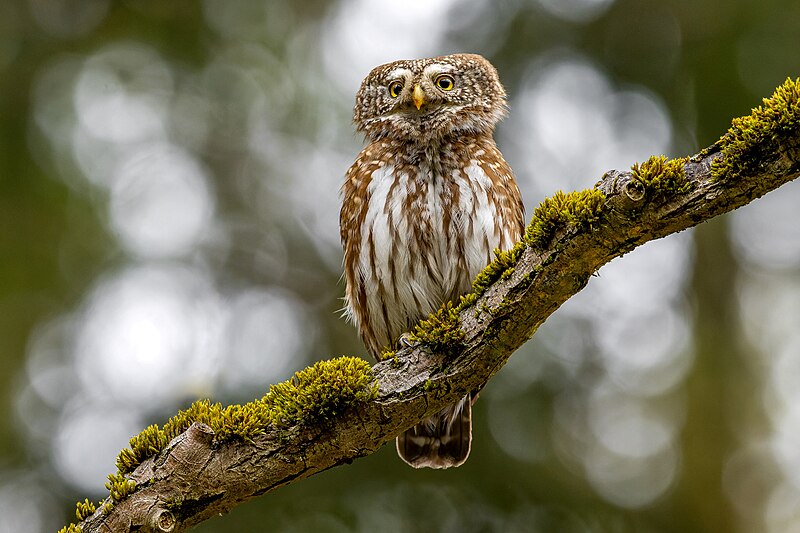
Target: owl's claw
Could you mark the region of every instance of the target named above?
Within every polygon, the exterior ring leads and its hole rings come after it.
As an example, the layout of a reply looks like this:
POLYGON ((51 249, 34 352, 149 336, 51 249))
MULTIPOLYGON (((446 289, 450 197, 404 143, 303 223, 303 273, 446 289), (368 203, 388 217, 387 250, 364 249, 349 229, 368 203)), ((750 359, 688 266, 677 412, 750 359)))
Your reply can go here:
POLYGON ((411 333, 406 332, 402 334, 398 340, 398 345, 402 348, 406 347, 408 348, 412 348, 420 344, 418 341, 414 340, 411 333))

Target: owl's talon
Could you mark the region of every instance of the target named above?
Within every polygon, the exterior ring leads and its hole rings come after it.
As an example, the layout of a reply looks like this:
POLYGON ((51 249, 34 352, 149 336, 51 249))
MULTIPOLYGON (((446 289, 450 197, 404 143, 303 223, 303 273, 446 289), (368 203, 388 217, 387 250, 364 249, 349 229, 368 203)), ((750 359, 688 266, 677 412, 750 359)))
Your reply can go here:
POLYGON ((398 343, 401 348, 403 347, 412 348, 421 344, 417 341, 413 340, 413 335, 407 332, 402 334, 399 339, 398 343))

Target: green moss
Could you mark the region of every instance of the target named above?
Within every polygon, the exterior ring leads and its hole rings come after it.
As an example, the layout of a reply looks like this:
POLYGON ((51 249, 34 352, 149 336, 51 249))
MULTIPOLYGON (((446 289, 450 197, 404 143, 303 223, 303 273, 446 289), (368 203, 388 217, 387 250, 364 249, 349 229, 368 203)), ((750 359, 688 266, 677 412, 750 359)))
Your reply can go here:
POLYGON ((82 502, 77 502, 76 507, 76 517, 78 521, 82 521, 94 514, 97 508, 95 504, 91 502, 87 499, 82 502))
POLYGON ((686 177, 684 170, 687 158, 669 159, 664 155, 651 157, 641 165, 637 163, 632 166, 632 176, 640 182, 651 196, 663 195, 687 192, 691 189, 691 184, 686 177))
POLYGON ((297 373, 288 381, 272 386, 267 394, 262 398, 243 405, 231 405, 227 407, 205 400, 198 401, 169 420, 161 429, 156 425, 150 426, 130 440, 130 447, 122 451, 117 458, 117 466, 121 474, 130 473, 145 459, 156 454, 165 448, 170 441, 185 431, 194 422, 204 423, 213 430, 217 442, 240 440, 249 441, 261 434, 270 426, 285 427, 298 423, 311 424, 337 415, 354 402, 369 400, 377 391, 369 364, 360 358, 344 357, 327 361, 322 361, 297 373))
POLYGON ((377 395, 378 387, 374 380, 370 365, 362 359, 354 357, 342 357, 336 359, 320 362, 295 374, 290 380, 273 386, 262 400, 263 405, 270 411, 270 422, 277 427, 286 427, 296 424, 311 424, 329 419, 340 414, 353 404, 369 401, 377 395))
POLYGON ((800 84, 800 78, 793 80, 789 77, 782 85, 778 87, 770 98, 763 99, 762 105, 752 110, 750 115, 734 119, 729 130, 718 142, 723 156, 712 163, 712 176, 717 179, 736 179, 739 175, 752 176, 768 174, 773 163, 783 155, 796 162, 800 159, 800 84))
POLYGON ((264 433, 271 420, 271 414, 258 400, 242 405, 234 404, 226 407, 221 411, 218 418, 212 428, 215 434, 215 439, 219 442, 226 442, 236 440, 240 440, 251 443, 255 437, 264 433))
POLYGON ((116 465, 120 473, 130 473, 145 459, 156 454, 160 451, 165 448, 169 441, 163 431, 156 425, 151 425, 146 428, 140 434, 133 437, 129 440, 130 447, 121 451, 117 458, 116 465))
POLYGON ((454 305, 451 301, 447 303, 418 324, 411 336, 412 341, 423 343, 438 351, 450 352, 462 343, 464 334, 460 327, 458 315, 461 305, 454 305))
POLYGON ((483 289, 480 294, 474 290, 474 284, 473 286, 473 292, 465 295, 461 296, 458 306, 457 310, 459 311, 468 307, 472 305, 477 302, 480 296, 486 289, 489 285, 481 288, 483 289))
POLYGON ((135 452, 129 448, 125 448, 119 453, 116 460, 116 466, 119 472, 124 473, 131 473, 141 462, 141 458, 138 458, 135 452))
POLYGON ((109 490, 112 501, 119 502, 126 498, 135 491, 137 486, 135 481, 126 479, 122 472, 108 475, 108 482, 106 482, 105 487, 109 490))
POLYGON ((379 361, 390 361, 393 368, 401 368, 401 362, 397 351, 386 348, 379 356, 379 361))
POLYGON ((524 241, 530 246, 537 248, 544 248, 549 245, 552 239, 560 229, 589 229, 600 220, 605 199, 605 195, 597 189, 586 189, 586 190, 567 193, 559 191, 551 197, 544 200, 535 210, 531 222, 525 232, 524 241))
POLYGON ((82 531, 81 527, 71 523, 67 526, 61 528, 58 532, 59 533, 82 533, 82 531))
MULTIPOLYGON (((472 289, 473 294, 480 295, 484 293, 486 289, 507 272, 515 266, 526 247, 524 241, 519 241, 512 249, 505 251, 495 250, 495 259, 479 274, 473 282, 472 289)), ((462 308, 472 304, 467 303, 460 308, 462 308)))
POLYGON ((178 512, 181 510, 183 501, 182 498, 175 497, 171 497, 166 499, 161 503, 163 508, 172 512, 178 512))
MULTIPOLYGON (((124 478, 146 459, 162 451, 170 441, 185 431, 193 422, 201 422, 212 428, 217 443, 238 440, 248 441, 265 432, 268 427, 285 428, 296 424, 311 425, 328 420, 342 413, 356 403, 369 401, 377 395, 378 389, 368 362, 356 357, 342 357, 327 361, 321 361, 297 373, 288 381, 272 386, 264 397, 246 404, 225 406, 202 399, 168 420, 162 428, 152 424, 130 440, 130 447, 121 451, 117 459, 118 472, 109 476, 106 486, 112 499, 104 505, 104 512, 110 512, 114 502, 119 502, 129 496, 137 487, 135 481, 124 478)), ((77 514, 87 516, 94 512, 88 500, 77 504, 77 514)))
POLYGON ((180 411, 177 415, 173 417, 163 426, 163 430, 167 443, 185 431, 192 423, 196 422, 205 424, 212 428, 219 427, 219 420, 221 419, 223 408, 220 403, 211 403, 208 399, 195 401, 188 409, 180 411))

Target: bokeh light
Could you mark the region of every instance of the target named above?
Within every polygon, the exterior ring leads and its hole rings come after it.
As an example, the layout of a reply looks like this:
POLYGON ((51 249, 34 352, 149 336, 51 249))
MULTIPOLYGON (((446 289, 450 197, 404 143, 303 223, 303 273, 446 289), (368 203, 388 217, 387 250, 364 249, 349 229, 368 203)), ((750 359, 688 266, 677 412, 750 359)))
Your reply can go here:
POLYGON ((0 533, 38 533, 60 527, 58 518, 58 505, 53 495, 48 493, 41 485, 41 481, 34 476, 18 472, 0 472, 0 533))
POLYGON ((441 40, 445 28, 441 22, 455 2, 451 0, 413 0, 402 3, 385 3, 368 0, 343 0, 338 5, 330 24, 326 25, 322 49, 330 77, 347 94, 353 94, 366 74, 374 67, 397 59, 441 55, 441 40))
MULTIPOLYGON (((169 68, 153 49, 134 42, 115 43, 96 53, 86 61, 77 79, 74 94, 75 111, 80 125, 90 136, 98 141, 123 144, 144 140, 154 140, 164 135, 164 117, 171 94, 173 82, 169 68)), ((90 174, 90 178, 100 184, 105 176, 94 176, 90 174)))
POLYGON ((172 398, 180 398, 195 391, 204 392, 209 390, 210 372, 216 365, 219 354, 221 319, 224 311, 208 278, 186 268, 153 265, 129 268, 100 284, 89 297, 77 334, 75 352, 77 366, 86 389, 94 394, 111 397, 120 402, 135 403, 139 409, 156 406, 172 398))
POLYGON ((510 101, 514 112, 509 120, 512 134, 506 132, 504 136, 513 151, 512 158, 524 186, 530 186, 524 180, 535 180, 537 195, 556 188, 568 190, 585 187, 587 175, 597 177, 610 168, 621 168, 649 155, 668 152, 671 140, 671 125, 669 117, 658 97, 641 87, 614 88, 606 75, 588 60, 566 49, 557 49, 541 56, 530 64, 520 92, 510 101))
MULTIPOLYGON (((341 255, 338 226, 339 186, 362 141, 351 125, 353 98, 366 72, 386 61, 463 51, 483 53, 497 66, 509 95, 510 116, 499 126, 495 139, 518 177, 529 217, 545 195, 589 187, 608 169, 625 169, 654 155, 687 155, 717 140, 731 117, 743 114, 798 67, 797 6, 748 6, 739 0, 722 9, 709 4, 620 0, 416 1, 392 4, 375 0, 162 3, 56 0, 13 0, 0 4, 0 65, 3 114, 0 190, 0 336, 8 417, 0 425, 0 533, 54 531, 72 516, 75 498, 100 497, 117 453, 132 435, 201 397, 229 403, 251 400, 317 358, 365 353, 352 327, 341 320, 341 255)), ((407 472, 390 449, 271 494, 197 531, 248 531, 263 527, 265 515, 279 531, 705 531, 723 517, 728 531, 800 532, 800 215, 795 182, 704 228, 647 244, 602 268, 581 292, 562 306, 482 391, 475 408, 475 442, 471 461, 453 473, 407 472), (691 425, 692 414, 717 401, 724 419, 691 425), (707 336, 726 340, 724 355, 699 345, 707 336), (714 289, 697 282, 709 271, 728 285, 714 289)))
POLYGON ((250 389, 258 391, 264 384, 279 381, 295 368, 294 362, 312 346, 317 329, 310 317, 296 297, 283 291, 273 290, 249 291, 237 296, 230 304, 226 335, 230 352, 221 376, 224 384, 232 390, 250 389))
POLYGON ((62 417, 54 433, 52 454, 55 469, 62 478, 85 493, 94 496, 102 494, 103 480, 107 478, 108 473, 114 471, 116 457, 120 449, 127 447, 129 437, 136 433, 142 421, 132 410, 121 407, 114 408, 99 402, 91 402, 76 398, 76 400, 64 406, 62 417))
POLYGON ((747 265, 757 269, 772 270, 795 269, 800 265, 800 232, 797 225, 798 221, 797 206, 800 202, 800 182, 792 182, 781 188, 780 192, 767 195, 746 209, 735 212, 731 217, 733 243, 740 259, 747 265))
POLYGON ((121 245, 135 255, 157 257, 179 256, 192 251, 209 231, 213 208, 213 198, 208 189, 208 179, 206 173, 197 161, 187 153, 169 146, 156 144, 140 147, 130 152, 120 163, 110 191, 110 225, 117 233, 121 245))

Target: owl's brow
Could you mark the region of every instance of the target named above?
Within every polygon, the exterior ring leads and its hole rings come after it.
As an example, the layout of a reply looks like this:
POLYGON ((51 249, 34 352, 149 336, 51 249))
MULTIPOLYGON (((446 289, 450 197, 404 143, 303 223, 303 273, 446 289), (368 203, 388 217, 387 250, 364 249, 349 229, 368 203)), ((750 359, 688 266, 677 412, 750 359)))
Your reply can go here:
POLYGON ((388 72, 386 76, 386 80, 404 79, 411 75, 412 71, 410 69, 399 67, 388 72))
POLYGON ((428 76, 445 72, 451 72, 457 69, 452 65, 444 63, 436 63, 426 66, 423 71, 423 75, 428 76))

